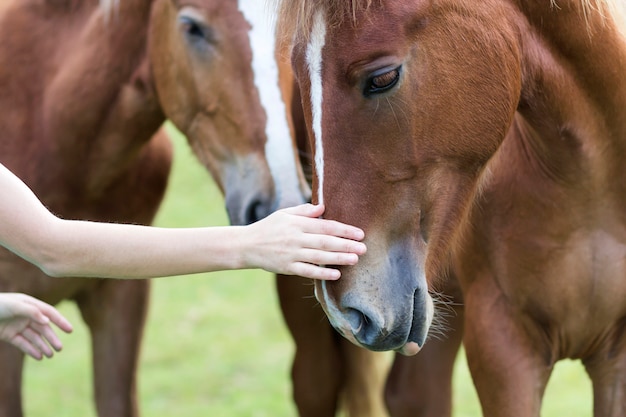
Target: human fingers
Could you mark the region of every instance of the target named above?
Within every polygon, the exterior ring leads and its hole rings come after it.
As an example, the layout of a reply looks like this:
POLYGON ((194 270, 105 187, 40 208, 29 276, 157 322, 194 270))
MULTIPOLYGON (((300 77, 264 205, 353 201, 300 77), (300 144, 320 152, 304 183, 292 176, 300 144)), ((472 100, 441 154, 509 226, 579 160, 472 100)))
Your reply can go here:
POLYGON ((43 311, 47 308, 54 310, 54 308, 43 302, 29 295, 20 293, 11 293, 6 295, 12 297, 9 299, 11 302, 11 314, 14 318, 20 316, 42 324, 47 324, 50 320, 43 311))
POLYGON ((42 314, 39 315, 39 319, 36 319, 37 322, 44 325, 51 321, 56 325, 62 330, 67 333, 73 332, 73 327, 69 321, 54 307, 38 299, 33 298, 30 301, 42 314))
POLYGON ((365 235, 364 231, 360 228, 333 220, 324 219, 318 218, 324 211, 324 205, 304 204, 280 210, 276 215, 287 214, 296 216, 290 220, 289 224, 296 226, 304 232, 321 234, 341 237, 353 240, 362 240, 365 235))
POLYGON ((21 332, 22 336, 36 349, 44 355, 49 358, 53 356, 53 352, 49 345, 45 341, 42 334, 30 327, 28 327, 21 332))
POLYGON ((32 323, 30 327, 38 334, 42 341, 44 341, 57 351, 61 351, 63 346, 61 341, 56 334, 50 325, 41 325, 37 323, 32 323))
POLYGON ((322 215, 324 211, 324 205, 314 205, 309 203, 298 205, 280 210, 288 214, 309 217, 314 217, 312 218, 318 217, 322 215))
POLYGON ((365 234, 363 230, 357 227, 349 225, 333 220, 313 218, 314 219, 303 219, 303 232, 333 236, 358 241, 360 241, 364 239, 365 234))
POLYGON ((37 349, 25 338, 20 334, 18 334, 11 339, 11 344, 12 344, 26 354, 37 360, 41 360, 43 357, 42 353, 37 349))
POLYGON ((367 249, 366 245, 362 242, 344 238, 319 234, 306 234, 303 238, 303 247, 320 250, 328 252, 334 252, 361 255, 366 254, 367 249))
POLYGON ((316 249, 310 249, 304 248, 299 253, 297 260, 299 262, 303 262, 316 265, 324 265, 347 266, 355 265, 359 259, 358 255, 352 253, 336 252, 332 252, 316 249))
POLYGON ((334 268, 326 267, 319 265, 312 264, 304 262, 295 262, 292 266, 291 270, 289 274, 298 276, 306 278, 322 280, 336 280, 340 278, 341 274, 339 270, 334 268))
POLYGON ((41 313, 31 302, 34 298, 25 294, 19 293, 0 293, 0 306, 4 307, 2 316, 3 318, 18 317, 22 317, 34 320, 39 320, 43 317, 41 313))

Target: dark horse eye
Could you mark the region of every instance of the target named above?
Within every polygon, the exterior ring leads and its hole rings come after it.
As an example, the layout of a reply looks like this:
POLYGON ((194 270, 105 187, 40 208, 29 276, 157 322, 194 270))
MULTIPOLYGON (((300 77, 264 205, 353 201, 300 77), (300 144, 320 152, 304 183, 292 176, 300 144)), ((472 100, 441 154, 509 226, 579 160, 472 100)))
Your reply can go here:
POLYGON ((370 96, 376 94, 382 93, 387 91, 394 87, 397 83, 400 77, 401 65, 391 70, 386 69, 378 73, 374 73, 367 81, 364 92, 365 96, 370 96))
POLYGON ((184 16, 179 19, 183 32, 191 38, 200 38, 205 39, 205 31, 201 25, 192 19, 184 16))

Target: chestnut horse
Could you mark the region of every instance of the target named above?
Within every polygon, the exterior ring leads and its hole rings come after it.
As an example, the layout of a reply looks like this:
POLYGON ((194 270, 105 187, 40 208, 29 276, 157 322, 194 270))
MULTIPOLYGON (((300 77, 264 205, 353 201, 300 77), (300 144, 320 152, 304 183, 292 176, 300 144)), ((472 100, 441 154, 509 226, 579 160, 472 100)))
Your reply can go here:
MULTIPOLYGON (((326 205, 326 216, 364 228, 369 251, 356 266, 343 268, 341 281, 316 283, 316 295, 333 326, 350 341, 372 350, 391 350, 428 359, 436 355, 425 342, 435 317, 436 293, 462 290, 463 316, 452 325, 462 334, 468 361, 485 416, 539 416, 545 386, 555 363, 564 358, 581 359, 593 383, 595 416, 622 416, 626 414, 626 280, 626 183, 620 168, 626 161, 626 80, 626 46, 620 8, 622 3, 608 0, 518 1, 408 0, 282 1, 279 18, 293 42, 292 62, 301 92, 305 119, 314 154, 313 198, 326 205)), ((451 366, 451 354, 437 362, 425 360, 404 373, 425 386, 433 368, 451 366)))
MULTIPOLYGON (((252 222, 280 206, 301 203, 307 198, 308 187, 296 172, 287 172, 287 167, 297 167, 291 142, 272 147, 272 155, 281 156, 275 149, 285 149, 284 155, 294 161, 269 165, 290 180, 273 179, 265 156, 266 118, 254 80, 249 33, 250 28, 235 0, 199 0, 183 7, 176 0, 121 0, 103 10, 96 0, 6 0, 0 7, 0 132, 0 160, 27 183, 51 210, 66 218, 149 224, 157 211, 165 189, 171 161, 171 146, 161 126, 167 117, 189 138, 189 143, 224 192, 232 223, 252 222)), ((26 292, 53 304, 66 299, 76 301, 92 337, 96 407, 100 416, 137 416, 135 392, 137 359, 148 300, 149 281, 48 278, 36 268, 5 251, 0 251, 0 291, 26 292)), ((21 379, 24 355, 4 343, 0 348, 0 416, 21 417, 21 379)))
MULTIPOLYGON (((454 362, 460 342, 462 310, 458 310, 445 321, 451 328, 443 339, 435 339, 428 344, 421 355, 410 357, 396 355, 390 370, 390 356, 376 352, 369 351, 355 345, 340 336, 324 318, 324 313, 315 299, 311 280, 279 276, 277 282, 279 299, 284 318, 295 344, 295 355, 292 367, 292 379, 293 395, 300 417, 333 417, 342 412, 351 417, 385 417, 391 409, 393 416, 426 416, 441 417, 451 414, 451 381, 454 362), (429 373, 428 380, 420 377, 426 369, 429 373), (422 394, 418 397, 414 396, 415 391, 422 394)), ((312 177, 311 149, 308 142, 299 88, 294 78, 290 58, 290 46, 278 33, 279 49, 277 56, 284 102, 288 105, 289 123, 302 159, 302 166, 308 179, 312 177)), ((454 289, 450 287, 449 293, 458 293, 454 289)))

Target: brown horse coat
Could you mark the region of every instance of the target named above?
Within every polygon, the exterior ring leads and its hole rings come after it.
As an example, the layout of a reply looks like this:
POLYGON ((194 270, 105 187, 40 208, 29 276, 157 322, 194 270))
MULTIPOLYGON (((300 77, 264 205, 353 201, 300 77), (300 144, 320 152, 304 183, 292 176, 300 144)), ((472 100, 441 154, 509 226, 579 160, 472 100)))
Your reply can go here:
MULTIPOLYGON (((149 224, 155 215, 165 189, 171 161, 171 146, 163 130, 158 130, 167 117, 186 134, 195 153, 213 175, 224 192, 232 222, 251 222, 275 209, 288 190, 277 193, 264 153, 266 117, 253 82, 249 27, 235 0, 206 0, 182 7, 172 0, 125 0, 103 12, 96 0, 6 0, 0 4, 0 157, 0 161, 25 181, 52 211, 65 218, 149 224)), ((76 301, 92 335, 96 403, 99 416, 136 416, 135 375, 139 347, 148 298, 148 282, 87 279, 51 279, 30 264, 5 251, 0 251, 0 291, 22 291, 54 304, 65 299, 76 301)), ((0 416, 22 416, 20 388, 23 356, 16 350, 3 344, 0 348, 0 416)))
MULTIPOLYGON (((364 228, 369 251, 355 267, 344 268, 340 282, 316 283, 317 295, 333 325, 350 340, 373 350, 393 349, 410 355, 428 347, 423 338, 431 323, 431 302, 436 291, 448 292, 460 283, 464 301, 464 341, 472 374, 486 416, 538 416, 543 393, 554 362, 564 358, 582 359, 593 382, 595 416, 618 416, 626 414, 624 333, 626 256, 626 190, 621 171, 626 153, 626 85, 622 77, 626 62, 626 42, 615 2, 574 0, 558 2, 492 0, 480 3, 455 0, 283 2, 282 19, 295 35, 292 61, 301 91, 304 115, 315 156, 313 196, 325 202, 328 216, 364 228)), ((414 379, 429 379, 427 359, 412 370, 414 379)))

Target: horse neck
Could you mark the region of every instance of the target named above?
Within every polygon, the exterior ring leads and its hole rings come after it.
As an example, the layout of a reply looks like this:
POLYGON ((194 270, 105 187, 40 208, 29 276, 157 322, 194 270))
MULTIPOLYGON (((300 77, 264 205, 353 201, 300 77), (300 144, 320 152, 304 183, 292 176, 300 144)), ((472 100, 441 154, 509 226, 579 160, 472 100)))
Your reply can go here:
POLYGON ((118 6, 91 11, 88 19, 84 20, 84 15, 76 15, 75 19, 83 19, 80 39, 67 52, 73 65, 62 65, 53 93, 54 97, 46 111, 48 115, 47 127, 58 153, 55 158, 64 168, 58 171, 60 175, 65 176, 64 182, 84 182, 83 188, 90 190, 104 189, 128 168, 164 119, 155 94, 146 54, 147 34, 153 0, 120 0, 118 6), (83 176, 76 176, 77 164, 83 164, 86 157, 88 161, 89 173, 83 176), (84 85, 93 85, 87 97, 80 101, 84 85), (77 151, 81 158, 76 158, 77 151))
MULTIPOLYGON (((100 134, 91 146, 91 153, 94 157, 90 165, 90 175, 86 187, 92 195, 99 196, 113 183, 131 167, 137 164, 138 157, 165 119, 157 94, 148 53, 148 34, 151 22, 152 7, 156 0, 120 0, 119 6, 103 11, 109 15, 104 19, 112 36, 108 39, 109 45, 117 54, 112 64, 117 60, 122 64, 133 63, 120 73, 120 79, 115 81, 113 88, 117 95, 113 105, 109 105, 108 114, 112 115, 101 127, 100 134)), ((115 73, 115 69, 111 68, 111 73, 115 73)))
POLYGON ((129 154, 136 153, 152 135, 144 132, 153 132, 165 120, 159 105, 147 52, 148 33, 150 25, 152 7, 156 0, 121 0, 100 3, 112 5, 109 7, 103 7, 104 19, 104 35, 100 40, 107 51, 111 51, 107 58, 104 71, 108 73, 112 92, 117 97, 112 101, 103 95, 101 104, 109 109, 101 114, 112 114, 114 123, 107 127, 114 131, 113 136, 120 134, 120 143, 113 147, 109 138, 103 138, 102 148, 95 153, 101 154, 109 152, 108 158, 100 156, 100 160, 117 160, 128 159, 129 154))
POLYGON ((626 153, 626 121, 623 116, 623 111, 626 107, 626 85, 622 72, 626 65, 626 43, 614 21, 596 11, 582 12, 577 0, 568 2, 560 8, 552 7, 548 1, 521 1, 520 9, 524 15, 520 32, 522 55, 522 93, 518 110, 517 137, 522 137, 539 158, 543 157, 548 167, 554 160, 563 163, 565 153, 578 153, 572 161, 584 161, 592 166, 606 166, 610 159, 626 153))

